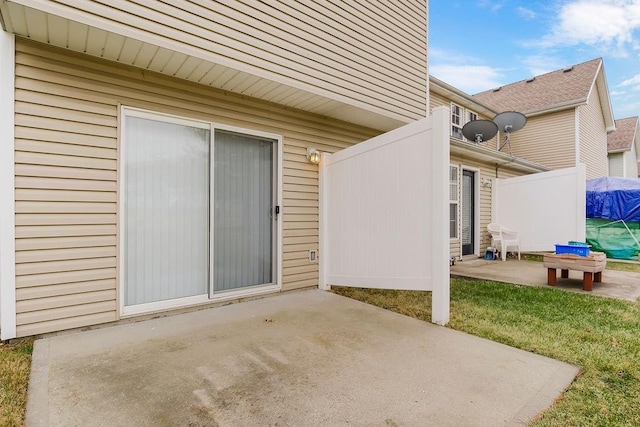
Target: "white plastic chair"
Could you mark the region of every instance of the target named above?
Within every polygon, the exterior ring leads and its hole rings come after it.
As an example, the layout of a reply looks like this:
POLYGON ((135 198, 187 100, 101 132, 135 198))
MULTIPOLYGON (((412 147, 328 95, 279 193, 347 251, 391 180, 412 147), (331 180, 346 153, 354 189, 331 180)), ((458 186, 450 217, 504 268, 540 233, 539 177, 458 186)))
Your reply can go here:
POLYGON ((496 223, 489 223, 487 229, 491 235, 492 239, 492 246, 497 248, 499 244, 501 255, 503 261, 506 261, 506 253, 510 250, 517 250, 518 254, 518 261, 520 258, 519 236, 517 232, 503 227, 496 223))

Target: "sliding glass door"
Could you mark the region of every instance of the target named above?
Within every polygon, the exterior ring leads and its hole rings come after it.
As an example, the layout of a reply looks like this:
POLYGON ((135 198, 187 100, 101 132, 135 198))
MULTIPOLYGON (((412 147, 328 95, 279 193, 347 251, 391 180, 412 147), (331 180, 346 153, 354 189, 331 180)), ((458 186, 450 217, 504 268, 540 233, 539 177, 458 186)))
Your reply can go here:
POLYGON ((273 161, 274 147, 274 140, 248 135, 216 130, 214 142, 214 269, 214 292, 272 283, 274 267, 273 263, 274 213, 275 202, 273 189, 274 173, 273 161))
POLYGON ((127 109, 125 113, 122 152, 122 255, 123 309, 126 314, 207 301, 209 298, 275 283, 276 199, 276 139, 217 128, 207 123, 168 117, 127 109))

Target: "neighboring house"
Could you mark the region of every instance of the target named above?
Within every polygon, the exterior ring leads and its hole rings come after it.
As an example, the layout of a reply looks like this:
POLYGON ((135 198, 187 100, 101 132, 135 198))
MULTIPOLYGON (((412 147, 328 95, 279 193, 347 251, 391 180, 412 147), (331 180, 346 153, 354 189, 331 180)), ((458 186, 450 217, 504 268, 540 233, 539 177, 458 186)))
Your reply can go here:
POLYGON ((608 135, 608 148, 609 176, 614 176, 628 178, 638 178, 638 153, 640 149, 640 134, 638 131, 638 116, 615 120, 616 130, 608 135))
POLYGON ((469 255, 479 256, 491 243, 491 237, 487 230, 487 226, 491 221, 492 198, 493 192, 492 185, 495 178, 505 178, 545 171, 549 168, 521 157, 512 157, 506 150, 498 151, 505 135, 500 133, 496 137, 478 144, 463 137, 462 128, 468 121, 479 119, 492 119, 499 111, 432 76, 430 76, 430 107, 446 106, 451 109, 450 153, 450 255, 457 258, 469 255))
POLYGON ((318 265, 310 253, 318 250, 318 167, 306 160, 307 146, 331 153, 425 116, 427 105, 427 2, 410 0, 401 3, 359 2, 357 6, 327 2, 208 2, 147 0, 143 2, 116 0, 109 2, 0 0, 0 92, 0 326, 2 339, 92 325, 170 309, 318 285, 318 265))
POLYGON ((520 131, 513 134, 510 145, 513 154, 553 169, 572 167, 579 163, 586 163, 587 179, 608 175, 607 146, 607 134, 615 130, 615 126, 602 58, 598 58, 590 61, 476 94, 473 98, 488 105, 499 111, 517 111, 526 115, 528 119, 526 126, 520 131))

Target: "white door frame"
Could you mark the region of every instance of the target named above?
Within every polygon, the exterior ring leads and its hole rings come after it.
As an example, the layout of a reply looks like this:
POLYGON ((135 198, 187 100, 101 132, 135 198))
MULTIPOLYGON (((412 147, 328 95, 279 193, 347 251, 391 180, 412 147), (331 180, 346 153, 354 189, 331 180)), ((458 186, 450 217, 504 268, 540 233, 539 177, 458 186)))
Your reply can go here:
POLYGON ((474 255, 479 256, 480 252, 480 233, 481 235, 480 225, 480 168, 459 164, 460 172, 460 193, 459 210, 460 222, 459 226, 460 248, 460 256, 462 256, 462 204, 464 197, 464 188, 462 182, 464 171, 473 172, 474 185, 473 189, 474 195, 473 224, 472 223, 473 231, 473 250, 472 254, 468 254, 464 256, 474 255))
POLYGON ((214 134, 216 129, 223 130, 272 139, 277 142, 274 151, 275 206, 279 206, 281 211, 283 196, 283 164, 282 160, 283 152, 283 137, 279 135, 211 122, 128 106, 120 106, 119 153, 119 199, 118 214, 119 222, 118 231, 119 257, 118 266, 119 272, 118 277, 119 317, 127 317, 189 306, 198 305, 279 291, 282 287, 282 243, 283 219, 282 212, 275 217, 274 226, 273 251, 273 282, 268 284, 253 286, 248 288, 214 293, 213 288, 213 194, 213 172, 211 168, 210 177, 210 207, 209 270, 208 293, 201 295, 160 301, 125 307, 124 302, 125 285, 124 269, 121 265, 125 258, 124 249, 124 223, 121 213, 124 206, 125 189, 124 154, 124 119, 127 114, 133 116, 154 119, 163 119, 171 123, 187 124, 210 129, 210 165, 214 166, 214 134))

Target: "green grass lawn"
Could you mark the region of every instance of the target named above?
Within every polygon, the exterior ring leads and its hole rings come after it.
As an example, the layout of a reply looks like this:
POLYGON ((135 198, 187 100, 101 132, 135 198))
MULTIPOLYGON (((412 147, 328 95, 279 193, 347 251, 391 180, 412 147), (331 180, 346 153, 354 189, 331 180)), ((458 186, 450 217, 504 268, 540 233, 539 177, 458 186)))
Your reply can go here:
POLYGON ((33 347, 33 340, 29 339, 10 344, 0 342, 0 426, 22 426, 25 409, 27 387, 30 370, 31 358, 33 347))
MULTIPOLYGON (((464 279, 451 279, 451 328, 580 366, 583 372, 557 403, 531 425, 539 426, 640 426, 640 304, 540 287, 510 285, 488 281, 464 279)), ((416 318, 430 321, 431 294, 426 292, 334 288, 337 293, 416 318)))

